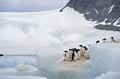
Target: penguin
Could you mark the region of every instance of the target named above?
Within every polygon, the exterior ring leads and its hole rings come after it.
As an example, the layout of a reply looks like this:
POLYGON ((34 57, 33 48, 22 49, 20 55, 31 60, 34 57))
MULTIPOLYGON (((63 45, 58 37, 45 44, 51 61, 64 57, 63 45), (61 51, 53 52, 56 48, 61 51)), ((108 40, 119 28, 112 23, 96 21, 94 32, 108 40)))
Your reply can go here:
POLYGON ((98 40, 97 39, 96 44, 101 42, 98 40))
POLYGON ((69 61, 72 61, 72 57, 73 59, 72 54, 74 53, 74 49, 69 49, 69 61))
POLYGON ((75 57, 75 53, 73 51, 72 56, 71 62, 72 61, 73 61, 75 57))
POLYGON ((110 42, 113 43, 117 43, 119 42, 115 40, 114 37, 111 37, 111 38, 110 42))
POLYGON ((79 45, 80 47, 81 56, 83 56, 85 52, 85 49, 83 45, 79 45))
POLYGON ((89 51, 87 47, 85 46, 84 45, 85 50, 84 57, 88 59, 90 59, 89 51))
POLYGON ((66 55, 67 51, 66 50, 64 51, 65 53, 64 55, 63 53, 64 59, 65 57, 64 62, 66 59, 66 55))
POLYGON ((78 53, 79 49, 73 48, 74 52, 73 51, 74 55, 74 60, 77 60, 78 58, 78 53))
POLYGON ((0 57, 5 56, 2 54, 0 54, 0 57))
POLYGON ((69 61, 70 56, 69 58, 69 52, 68 51, 64 51, 65 53, 64 57, 65 55, 65 59, 63 60, 68 61, 69 61))
POLYGON ((77 54, 78 57, 77 58, 79 61, 82 55, 80 48, 77 54))
POLYGON ((103 43, 108 43, 107 39, 105 38, 103 38, 103 43))

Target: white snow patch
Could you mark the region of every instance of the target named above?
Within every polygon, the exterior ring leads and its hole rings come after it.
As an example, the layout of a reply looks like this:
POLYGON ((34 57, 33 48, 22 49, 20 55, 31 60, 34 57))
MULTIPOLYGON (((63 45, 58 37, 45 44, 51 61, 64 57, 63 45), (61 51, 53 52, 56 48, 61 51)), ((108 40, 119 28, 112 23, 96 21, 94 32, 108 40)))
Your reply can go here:
POLYGON ((120 49, 120 44, 108 43, 110 44, 99 44, 91 45, 90 48, 90 54, 91 58, 90 56, 90 61, 92 68, 92 70, 94 73, 101 74, 105 72, 111 71, 120 72, 120 61, 119 63, 120 58, 119 55, 120 57, 119 47, 120 49))
POLYGON ((94 78, 97 79, 120 79, 120 72, 108 72, 104 74, 102 74, 101 76, 94 78))

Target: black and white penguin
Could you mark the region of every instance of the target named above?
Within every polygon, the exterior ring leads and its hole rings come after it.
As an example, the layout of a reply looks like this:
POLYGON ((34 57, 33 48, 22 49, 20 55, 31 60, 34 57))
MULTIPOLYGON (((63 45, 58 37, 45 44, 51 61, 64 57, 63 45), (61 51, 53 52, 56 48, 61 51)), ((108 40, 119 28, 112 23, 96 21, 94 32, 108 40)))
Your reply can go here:
POLYGON ((72 54, 74 53, 74 49, 69 49, 69 61, 72 61, 72 57, 73 59, 72 54))
POLYGON ((84 45, 85 50, 84 57, 88 59, 90 59, 89 51, 87 47, 85 46, 84 45))
POLYGON ((82 45, 78 45, 80 46, 80 50, 81 56, 84 56, 85 50, 84 46, 82 45))
POLYGON ((74 60, 78 60, 78 53, 79 49, 73 48, 74 52, 74 56, 75 54, 74 59, 74 60))
POLYGON ((72 61, 73 61, 75 57, 75 53, 73 51, 72 56, 71 62, 72 61))
POLYGON ((110 42, 113 43, 117 43, 119 42, 115 40, 114 37, 111 37, 110 42))
POLYGON ((108 43, 107 39, 105 38, 103 38, 103 43, 108 43))
POLYGON ((64 51, 65 53, 64 57, 65 55, 65 59, 63 60, 68 61, 69 61, 70 56, 69 58, 69 52, 68 51, 64 51))

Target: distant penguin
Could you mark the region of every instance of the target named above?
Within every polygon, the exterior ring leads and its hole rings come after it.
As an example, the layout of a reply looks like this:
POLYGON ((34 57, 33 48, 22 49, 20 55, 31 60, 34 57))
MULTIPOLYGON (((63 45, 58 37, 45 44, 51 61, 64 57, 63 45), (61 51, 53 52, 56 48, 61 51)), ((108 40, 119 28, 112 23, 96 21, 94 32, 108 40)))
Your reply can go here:
POLYGON ((108 43, 107 39, 105 38, 103 38, 103 43, 108 43))
POLYGON ((89 51, 87 47, 85 46, 84 45, 85 50, 84 57, 88 59, 90 59, 89 51))
POLYGON ((81 56, 81 52, 80 49, 75 49, 76 54, 75 59, 75 60, 79 60, 81 56))
POLYGON ((66 55, 67 51, 63 51, 66 53, 64 55, 63 53, 64 59, 65 57, 64 62, 66 59, 66 55))
POLYGON ((79 49, 73 48, 74 52, 73 52, 75 56, 74 55, 74 60, 77 60, 78 58, 78 53, 79 49))
POLYGON ((69 52, 68 51, 64 51, 65 53, 65 59, 63 60, 68 61, 69 61, 70 56, 69 58, 69 52))
POLYGON ((78 45, 80 46, 81 56, 83 56, 85 52, 85 49, 83 45, 78 45))
POLYGON ((88 44, 88 46, 91 46, 91 44, 88 44))
POLYGON ((113 43, 117 43, 119 42, 115 40, 114 37, 111 37, 111 38, 110 42, 113 43))
POLYGON ((5 56, 2 54, 0 54, 0 57, 5 56))
POLYGON ((72 56, 71 62, 72 61, 73 61, 75 57, 75 53, 73 51, 72 56))
POLYGON ((77 58, 79 61, 82 55, 80 48, 77 54, 77 58))
POLYGON ((96 44, 101 42, 98 40, 97 39, 96 44))
POLYGON ((74 49, 69 49, 68 53, 69 51, 69 61, 73 60, 72 59, 72 54, 74 53, 74 49))

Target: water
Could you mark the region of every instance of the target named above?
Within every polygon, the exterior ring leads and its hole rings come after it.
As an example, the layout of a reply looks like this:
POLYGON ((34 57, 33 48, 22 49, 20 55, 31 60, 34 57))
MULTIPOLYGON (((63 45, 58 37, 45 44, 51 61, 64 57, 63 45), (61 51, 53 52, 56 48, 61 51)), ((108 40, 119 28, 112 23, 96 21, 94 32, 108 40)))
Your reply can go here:
MULTIPOLYGON (((84 66, 82 69, 74 70, 76 71, 72 70, 73 71, 65 70, 57 70, 54 68, 47 66, 47 68, 41 69, 35 71, 29 72, 13 72, 5 74, 2 75, 8 75, 23 76, 31 76, 29 75, 34 76, 48 77, 46 78, 48 79, 93 79, 95 76, 96 75, 92 73, 90 69, 91 67, 88 65, 84 66)), ((35 56, 3 56, 5 57, 0 57, 0 68, 13 68, 18 64, 25 64, 33 66, 37 68, 37 61, 35 56)))
POLYGON ((92 73, 94 72, 91 71, 91 67, 88 63, 84 65, 84 66, 77 70, 61 70, 53 68, 49 66, 47 68, 43 68, 39 69, 39 76, 46 77, 48 78, 46 79, 92 79, 97 75, 92 73))

